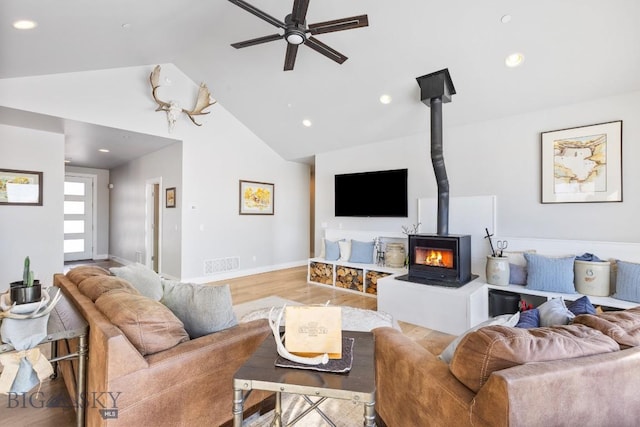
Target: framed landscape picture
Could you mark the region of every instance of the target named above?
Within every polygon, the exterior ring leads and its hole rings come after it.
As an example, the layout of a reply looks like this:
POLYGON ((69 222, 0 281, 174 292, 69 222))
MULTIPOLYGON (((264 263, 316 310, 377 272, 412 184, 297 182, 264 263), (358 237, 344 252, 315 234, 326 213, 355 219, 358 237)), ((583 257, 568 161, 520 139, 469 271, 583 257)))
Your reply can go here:
POLYGON ((241 215, 274 215, 274 184, 261 182, 239 180, 239 198, 240 202, 239 211, 241 215))
POLYGON ((541 133, 541 179, 541 203, 614 202, 622 202, 622 120, 598 124, 541 133))
POLYGON ((175 186, 170 188, 166 188, 166 198, 165 196, 166 204, 166 208, 175 208, 176 206, 176 190, 175 186))
POLYGON ((13 205, 42 206, 43 184, 43 172, 4 169, 0 169, 0 205, 13 205))

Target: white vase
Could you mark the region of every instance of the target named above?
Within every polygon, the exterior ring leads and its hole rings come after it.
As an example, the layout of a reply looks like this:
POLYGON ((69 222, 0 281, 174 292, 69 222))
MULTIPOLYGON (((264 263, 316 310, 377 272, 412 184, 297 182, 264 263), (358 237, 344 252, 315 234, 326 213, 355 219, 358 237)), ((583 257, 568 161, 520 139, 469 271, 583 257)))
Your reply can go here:
POLYGON ((509 278, 510 272, 509 265, 509 261, 507 257, 499 257, 487 256, 486 269, 486 279, 488 284, 505 286, 509 284, 509 278))

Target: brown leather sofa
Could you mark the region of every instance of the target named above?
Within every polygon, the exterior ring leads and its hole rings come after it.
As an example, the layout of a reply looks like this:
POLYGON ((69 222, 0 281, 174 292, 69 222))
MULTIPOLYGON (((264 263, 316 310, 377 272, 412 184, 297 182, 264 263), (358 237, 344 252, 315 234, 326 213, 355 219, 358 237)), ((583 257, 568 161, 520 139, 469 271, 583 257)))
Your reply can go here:
POLYGON ((380 424, 390 427, 427 426, 640 426, 640 307, 625 311, 577 316, 571 325, 529 329, 489 326, 467 334, 460 342, 449 365, 436 357, 443 346, 431 352, 393 328, 374 329, 377 391, 376 408, 380 424))
MULTIPOLYGON (((96 270, 92 272, 73 269, 76 274, 56 274, 53 281, 77 307, 89 324, 89 350, 87 368, 87 395, 83 400, 86 407, 86 425, 94 426, 216 426, 229 422, 232 418, 233 392, 232 378, 235 372, 271 332, 267 322, 263 319, 241 324, 225 330, 182 342, 168 349, 143 356, 121 330, 117 327, 98 309, 93 301, 79 290, 78 284, 91 276, 103 274, 96 270), (109 394, 116 397, 117 418, 104 418, 101 410, 115 407, 109 394)), ((66 362, 60 365, 70 397, 75 403, 75 370, 66 362)), ((260 408, 261 403, 270 395, 265 392, 254 391, 245 403, 246 415, 260 408)), ((58 347, 59 354, 63 355, 75 350, 77 343, 62 343, 58 347)))

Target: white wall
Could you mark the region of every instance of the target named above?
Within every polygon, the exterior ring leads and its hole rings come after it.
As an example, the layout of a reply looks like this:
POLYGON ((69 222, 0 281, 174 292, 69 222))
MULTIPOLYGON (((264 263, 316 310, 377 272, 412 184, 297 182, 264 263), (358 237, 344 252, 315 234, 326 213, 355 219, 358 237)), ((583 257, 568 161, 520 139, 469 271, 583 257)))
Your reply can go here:
POLYGON ((33 206, 0 205, 0 291, 7 290, 11 281, 21 280, 24 258, 29 255, 34 276, 48 287, 53 283, 53 274, 63 272, 63 201, 64 163, 64 135, 4 125, 0 125, 0 168, 43 172, 43 206, 33 206))
MULTIPOLYGON (((182 188, 178 188, 177 201, 182 211, 178 226, 179 243, 169 246, 165 238, 164 249, 180 250, 180 268, 164 264, 171 255, 164 255, 163 266, 171 270, 167 274, 178 272, 181 278, 197 281, 217 280, 226 277, 228 273, 204 276, 204 261, 224 257, 239 257, 241 268, 232 275, 245 274, 306 263, 309 250, 309 166, 285 161, 231 115, 218 103, 213 106, 204 126, 196 127, 183 115, 177 123, 173 133, 169 135, 164 113, 155 111, 156 105, 151 97, 148 77, 154 65, 145 66, 0 80, 0 106, 170 138, 182 141, 182 188), (239 216, 238 181, 241 179, 275 183, 275 216, 239 216)), ((126 239, 130 244, 125 255, 128 260, 132 250, 137 251, 145 229, 140 223, 139 193, 130 193, 131 198, 120 198, 111 193, 112 205, 118 203, 118 214, 112 213, 110 250, 120 252, 124 246, 118 239, 126 239), (133 212, 135 232, 125 235, 113 229, 128 217, 121 212, 133 212)), ((161 88, 159 95, 162 99, 175 100, 182 105, 191 105, 199 87, 172 64, 162 64, 162 77, 171 80, 171 86, 161 88)), ((175 223, 163 222, 163 236, 175 231, 175 223)), ((131 167, 131 171, 144 168, 145 159, 140 159, 140 164, 131 167)), ((134 181, 139 182, 152 176, 137 176, 134 181)), ((147 169, 151 175, 158 171, 147 169)))
POLYGON ((92 175, 96 177, 94 192, 96 193, 97 204, 94 208, 94 213, 96 217, 94 247, 94 259, 106 259, 109 255, 109 223, 110 219, 109 211, 110 207, 109 190, 110 175, 109 170, 69 166, 65 166, 65 173, 85 175, 92 175))
MULTIPOLYGON (((451 196, 497 195, 497 229, 500 235, 526 237, 626 242, 640 242, 640 227, 635 226, 640 208, 640 169, 634 166, 640 156, 640 124, 637 119, 640 115, 640 91, 628 94, 516 116, 462 126, 446 126, 447 104, 443 106, 443 138, 445 162, 449 179, 451 196), (546 131, 605 122, 623 120, 623 203, 540 204, 540 133, 546 131)), ((437 197, 437 190, 429 152, 429 128, 424 133, 405 138, 316 155, 316 249, 322 236, 322 222, 332 228, 390 231, 400 231, 401 226, 416 223, 416 199, 422 197, 437 197), (399 168, 409 168, 409 218, 396 219, 336 218, 333 214, 333 176, 338 173, 399 168)), ((416 108, 424 108, 425 118, 430 114, 429 108, 416 104, 416 108)))
POLYGON ((181 219, 182 207, 178 204, 175 208, 165 209, 164 195, 166 187, 176 187, 177 200, 180 200, 182 189, 182 142, 177 142, 167 147, 111 170, 111 182, 113 186, 111 193, 111 229, 110 254, 122 260, 132 262, 137 261, 144 262, 146 258, 145 244, 146 210, 146 190, 147 180, 154 178, 161 178, 160 198, 162 251, 160 255, 160 272, 175 277, 181 277, 181 219))

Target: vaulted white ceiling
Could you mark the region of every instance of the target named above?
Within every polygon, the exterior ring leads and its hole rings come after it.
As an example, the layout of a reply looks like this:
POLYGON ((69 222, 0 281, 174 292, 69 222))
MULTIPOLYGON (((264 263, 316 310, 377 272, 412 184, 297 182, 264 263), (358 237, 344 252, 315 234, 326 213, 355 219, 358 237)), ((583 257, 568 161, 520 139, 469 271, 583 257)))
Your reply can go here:
MULTIPOLYGON (((367 13, 370 26, 315 37, 350 58, 341 66, 303 45, 299 49, 294 71, 283 72, 286 42, 281 40, 237 50, 229 44, 282 31, 225 0, 66 0, 62 1, 2 0, 0 7, 0 78, 7 78, 172 62, 197 83, 204 81, 221 104, 287 160, 300 160, 326 151, 425 132, 429 124, 428 110, 420 101, 416 77, 448 67, 457 92, 444 112, 444 126, 483 121, 633 91, 640 90, 640 2, 636 0, 488 0, 398 0, 310 0, 306 22, 313 23, 367 13), (512 52, 523 52, 526 61, 518 68, 506 68, 504 58, 512 52), (35 30, 17 31, 11 25, 16 19, 33 19, 39 23, 35 30), (385 106, 378 101, 381 94, 389 94, 393 101, 385 106), (509 23, 501 23, 503 15, 511 15, 509 23), (312 126, 304 127, 301 120, 310 119, 312 126)), ((291 10, 293 0, 246 0, 281 21, 291 10)))

